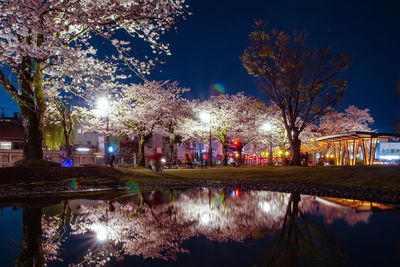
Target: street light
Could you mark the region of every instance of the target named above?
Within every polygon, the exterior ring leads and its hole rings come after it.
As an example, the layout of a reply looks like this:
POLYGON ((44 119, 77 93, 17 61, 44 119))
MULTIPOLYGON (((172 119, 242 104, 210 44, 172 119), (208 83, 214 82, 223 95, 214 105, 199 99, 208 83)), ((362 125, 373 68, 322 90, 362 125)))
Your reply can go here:
MULTIPOLYGON (((272 125, 268 122, 264 123, 261 127, 261 130, 268 133, 272 130, 272 125)), ((272 145, 271 136, 270 138, 270 143, 269 160, 269 165, 273 165, 272 149, 272 145)))
POLYGON ((109 109, 109 102, 107 98, 105 97, 100 97, 96 102, 96 107, 95 112, 94 110, 96 116, 103 117, 107 115, 108 115, 109 109))
POLYGON ((264 123, 261 127, 261 130, 267 132, 271 131, 272 129, 272 125, 268 122, 264 123))
POLYGON ((96 108, 94 112, 96 116, 101 117, 106 117, 106 131, 105 138, 106 136, 105 145, 105 163, 106 167, 109 161, 109 153, 112 153, 113 151, 112 147, 108 148, 109 141, 109 137, 108 133, 109 129, 109 115, 110 105, 109 100, 105 97, 101 97, 97 99, 96 104, 96 108))
POLYGON ((205 111, 202 111, 199 115, 200 118, 204 123, 209 124, 209 143, 208 154, 208 158, 209 166, 212 167, 212 149, 211 132, 211 114, 205 111))

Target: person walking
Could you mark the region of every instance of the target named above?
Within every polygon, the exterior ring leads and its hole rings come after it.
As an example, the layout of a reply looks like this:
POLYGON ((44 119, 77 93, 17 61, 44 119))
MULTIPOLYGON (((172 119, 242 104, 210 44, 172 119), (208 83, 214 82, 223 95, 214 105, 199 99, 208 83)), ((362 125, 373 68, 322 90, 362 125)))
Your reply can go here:
POLYGON ((111 156, 110 163, 110 167, 114 167, 114 165, 113 165, 115 160, 115 156, 113 153, 111 156))

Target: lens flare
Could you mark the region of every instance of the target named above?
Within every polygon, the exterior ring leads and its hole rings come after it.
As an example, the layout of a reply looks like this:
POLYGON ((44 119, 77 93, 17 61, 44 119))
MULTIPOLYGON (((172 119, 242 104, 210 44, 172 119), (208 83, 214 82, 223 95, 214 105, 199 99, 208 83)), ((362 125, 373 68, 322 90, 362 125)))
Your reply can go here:
POLYGON ((226 90, 225 91, 225 86, 223 84, 219 83, 216 83, 211 86, 218 91, 220 93, 225 94, 226 90))
POLYGON ((70 185, 72 189, 77 190, 78 189, 78 185, 76 179, 74 178, 72 178, 70 182, 70 185))
POLYGON ((138 185, 134 182, 132 181, 128 181, 125 186, 126 189, 129 194, 133 195, 137 195, 139 191, 140 190, 138 185))

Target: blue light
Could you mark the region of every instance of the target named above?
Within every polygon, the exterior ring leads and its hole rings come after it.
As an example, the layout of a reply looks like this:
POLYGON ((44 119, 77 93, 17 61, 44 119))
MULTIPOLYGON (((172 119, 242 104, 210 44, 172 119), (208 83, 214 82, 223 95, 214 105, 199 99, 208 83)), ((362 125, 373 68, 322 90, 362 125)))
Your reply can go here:
POLYGON ((66 159, 63 163, 62 161, 62 167, 72 167, 73 165, 73 159, 71 158, 67 160, 66 159))
POLYGON ((109 146, 107 150, 108 150, 109 153, 113 153, 114 150, 112 146, 109 146))

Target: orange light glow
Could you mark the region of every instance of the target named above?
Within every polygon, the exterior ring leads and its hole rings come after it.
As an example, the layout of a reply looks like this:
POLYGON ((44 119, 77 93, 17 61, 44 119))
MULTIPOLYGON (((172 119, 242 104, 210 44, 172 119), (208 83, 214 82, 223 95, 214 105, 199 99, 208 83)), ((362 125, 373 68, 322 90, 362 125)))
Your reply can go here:
POLYGON ((234 190, 235 194, 235 197, 239 197, 239 190, 237 189, 234 190))

